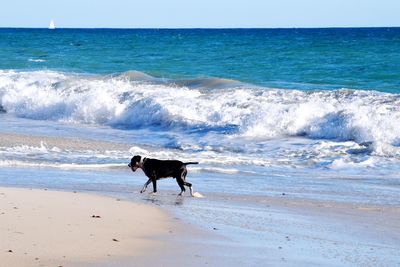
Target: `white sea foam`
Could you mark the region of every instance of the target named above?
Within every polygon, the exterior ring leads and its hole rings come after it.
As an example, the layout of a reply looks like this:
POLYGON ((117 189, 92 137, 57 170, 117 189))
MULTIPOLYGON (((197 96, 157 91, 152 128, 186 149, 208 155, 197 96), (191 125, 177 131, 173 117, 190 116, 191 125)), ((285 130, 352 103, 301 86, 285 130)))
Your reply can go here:
MULTIPOLYGON (((244 138, 259 139, 278 138, 286 136, 302 136, 313 139, 325 139, 339 141, 354 141, 359 144, 371 143, 371 154, 383 156, 400 156, 400 95, 369 91, 340 90, 334 91, 302 91, 259 88, 241 85, 230 87, 224 82, 224 87, 207 90, 203 88, 187 87, 191 84, 154 81, 147 75, 129 72, 118 76, 89 76, 48 71, 32 71, 28 72, 0 71, 0 105, 7 113, 24 118, 104 125, 120 128, 136 128, 157 127, 161 129, 175 129, 192 132, 200 131, 221 133, 224 138, 244 138)), ((208 84, 197 81, 197 84, 208 84)))
POLYGON ((107 169, 126 168, 126 151, 106 150, 99 151, 97 150, 84 150, 62 149, 55 147, 48 146, 45 142, 41 142, 38 146, 19 145, 7 147, 0 147, 0 157, 1 159, 0 166, 36 167, 49 167, 67 169, 88 169, 103 168, 107 169))
POLYGON ((46 62, 46 60, 42 59, 34 59, 30 58, 29 60, 28 58, 28 61, 33 62, 46 62))
POLYGON ((345 158, 340 158, 333 161, 330 167, 333 169, 340 169, 360 167, 373 167, 375 163, 375 162, 374 158, 370 157, 364 161, 359 162, 355 162, 351 160, 349 160, 345 158))
POLYGON ((12 167, 35 168, 53 168, 67 170, 100 170, 98 169, 107 170, 121 170, 126 169, 126 164, 90 164, 58 163, 42 161, 40 162, 35 162, 23 160, 0 160, 0 167, 12 167))
POLYGON ((202 194, 198 192, 194 192, 193 195, 193 197, 198 198, 204 198, 204 194, 203 196, 202 194))

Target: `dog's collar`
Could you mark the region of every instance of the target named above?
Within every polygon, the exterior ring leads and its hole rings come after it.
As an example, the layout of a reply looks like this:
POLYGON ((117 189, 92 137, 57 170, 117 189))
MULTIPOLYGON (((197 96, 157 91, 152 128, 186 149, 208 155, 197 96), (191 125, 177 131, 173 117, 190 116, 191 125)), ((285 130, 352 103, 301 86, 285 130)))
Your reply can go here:
POLYGON ((144 164, 147 159, 145 156, 144 159, 143 157, 139 163, 139 166, 142 168, 144 164))

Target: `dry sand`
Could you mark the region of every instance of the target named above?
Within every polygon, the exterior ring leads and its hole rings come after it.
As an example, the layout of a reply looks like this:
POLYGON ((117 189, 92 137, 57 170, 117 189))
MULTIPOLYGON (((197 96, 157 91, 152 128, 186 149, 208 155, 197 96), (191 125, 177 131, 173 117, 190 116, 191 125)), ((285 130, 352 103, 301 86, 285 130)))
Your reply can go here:
POLYGON ((8 188, 0 188, 0 266, 24 267, 35 266, 83 266, 112 263, 129 259, 133 265, 135 257, 144 256, 153 250, 163 246, 162 241, 153 237, 168 235, 173 229, 173 223, 171 219, 155 207, 137 204, 112 198, 84 194, 80 193, 8 188))

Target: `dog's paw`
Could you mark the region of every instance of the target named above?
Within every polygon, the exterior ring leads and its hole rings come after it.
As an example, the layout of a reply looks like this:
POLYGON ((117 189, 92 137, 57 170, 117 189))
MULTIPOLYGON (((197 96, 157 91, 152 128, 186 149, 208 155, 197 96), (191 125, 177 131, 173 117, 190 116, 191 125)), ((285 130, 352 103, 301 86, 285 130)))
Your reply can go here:
POLYGON ((195 193, 191 194, 192 197, 197 198, 204 198, 204 196, 198 192, 193 192, 195 193))

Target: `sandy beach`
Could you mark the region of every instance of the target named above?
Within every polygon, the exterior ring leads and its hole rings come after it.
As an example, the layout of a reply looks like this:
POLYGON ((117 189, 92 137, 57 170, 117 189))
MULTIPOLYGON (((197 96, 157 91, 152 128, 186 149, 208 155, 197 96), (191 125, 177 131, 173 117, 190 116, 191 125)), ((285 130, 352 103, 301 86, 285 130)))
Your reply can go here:
MULTIPOLYGON (((133 173, 123 166, 105 171, 96 165, 87 169, 71 169, 70 165, 39 165, 25 166, 11 163, 2 168, 0 174, 1 185, 0 190, 0 233, 2 237, 0 257, 1 266, 100 266, 104 267, 127 266, 223 266, 262 266, 267 262, 272 266, 308 266, 313 265, 336 266, 392 266, 400 263, 397 254, 400 237, 398 224, 400 211, 398 205, 351 201, 339 201, 340 194, 325 192, 336 196, 337 200, 296 197, 298 187, 288 188, 282 180, 276 190, 283 190, 271 196, 243 195, 230 192, 221 193, 211 192, 208 183, 222 179, 231 179, 232 175, 192 172, 190 177, 196 181, 197 189, 206 195, 203 199, 177 196, 175 181, 171 179, 160 182, 160 190, 156 196, 138 193, 145 179, 141 171, 133 173)), ((63 153, 74 150, 81 151, 92 148, 103 151, 120 150, 122 155, 129 148, 128 144, 69 138, 1 133, 0 145, 5 156, 9 147, 18 150, 28 151, 27 155, 37 158, 40 154, 63 153)), ((252 177, 240 176, 240 180, 252 177)))
MULTIPOLYGON (((335 205, 331 203, 301 201, 273 198, 263 200, 267 208, 264 212, 270 215, 264 224, 268 237, 254 237, 250 244, 225 237, 231 230, 227 225, 222 228, 198 227, 185 223, 159 209, 156 205, 137 204, 123 199, 100 196, 78 192, 67 192, 42 189, 27 189, 0 187, 0 233, 2 237, 0 259, 3 266, 23 267, 38 266, 101 266, 105 267, 126 266, 183 266, 187 264, 194 266, 262 266, 267 260, 271 266, 307 266, 311 265, 336 266, 363 266, 374 263, 378 266, 392 266, 400 261, 395 257, 396 243, 399 239, 397 223, 399 211, 397 207, 380 207, 353 205, 335 205)), ((158 198, 162 201, 165 195, 158 198)))
POLYGON ((134 261, 127 260, 141 256, 145 256, 155 249, 162 247, 162 242, 156 239, 168 234, 174 230, 172 222, 168 217, 155 207, 124 201, 117 199, 79 193, 33 189, 0 188, 0 231, 2 238, 0 245, 0 258, 1 266, 25 267, 30 266, 97 266, 103 264, 127 261, 134 265, 134 261))

